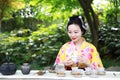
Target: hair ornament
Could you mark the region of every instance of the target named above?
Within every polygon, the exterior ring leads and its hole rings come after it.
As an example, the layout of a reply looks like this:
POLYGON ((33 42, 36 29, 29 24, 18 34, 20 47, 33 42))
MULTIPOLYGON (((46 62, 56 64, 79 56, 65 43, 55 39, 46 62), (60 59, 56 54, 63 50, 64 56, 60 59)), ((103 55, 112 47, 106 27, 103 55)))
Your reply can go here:
POLYGON ((82 26, 86 31, 86 27, 83 21, 82 16, 78 16, 78 17, 81 21, 82 22, 82 26))

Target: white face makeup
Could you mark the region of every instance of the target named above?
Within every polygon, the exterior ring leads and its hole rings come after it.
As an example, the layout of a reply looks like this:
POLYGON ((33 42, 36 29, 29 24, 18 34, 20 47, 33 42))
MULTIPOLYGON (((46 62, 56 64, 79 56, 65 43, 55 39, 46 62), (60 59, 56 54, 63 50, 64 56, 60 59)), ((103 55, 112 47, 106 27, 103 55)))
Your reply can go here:
POLYGON ((68 34, 71 40, 76 43, 77 42, 80 40, 81 40, 82 32, 79 26, 75 24, 72 24, 68 26, 68 34))

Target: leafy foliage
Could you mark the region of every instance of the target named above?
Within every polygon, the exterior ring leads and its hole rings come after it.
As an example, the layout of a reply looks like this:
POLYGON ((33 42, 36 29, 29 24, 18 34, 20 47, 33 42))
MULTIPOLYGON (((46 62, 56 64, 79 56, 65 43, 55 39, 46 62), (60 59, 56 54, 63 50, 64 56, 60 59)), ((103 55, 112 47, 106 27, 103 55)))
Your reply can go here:
POLYGON ((108 54, 112 56, 113 57, 118 57, 120 55, 119 51, 120 53, 119 47, 120 49, 120 39, 119 41, 120 36, 119 33, 120 35, 119 31, 120 33, 120 28, 116 27, 109 27, 111 26, 107 27, 101 28, 100 33, 99 43, 102 45, 100 46, 102 46, 100 51, 104 51, 100 53, 103 53, 108 54), (102 50, 105 49, 106 46, 106 50, 102 50))
POLYGON ((68 37, 65 34, 65 32, 63 28, 61 27, 57 27, 57 25, 53 25, 46 28, 42 27, 37 31, 32 32, 28 30, 23 30, 25 29, 21 30, 12 32, 9 36, 10 37, 6 37, 0 36, 4 38, 0 40, 0 42, 3 42, 1 43, 0 44, 0 56, 1 54, 4 58, 3 59, 2 57, 2 62, 6 61, 5 60, 5 53, 7 53, 8 52, 11 58, 11 61, 13 61, 17 64, 19 65, 23 63, 24 62, 28 62, 32 64, 35 64, 34 62, 36 62, 37 67, 38 66, 47 66, 53 64, 59 50, 59 49, 63 43, 66 43, 64 42, 70 39, 65 38, 65 39, 62 37, 68 37))
POLYGON ((119 6, 119 1, 117 0, 116 0, 112 2, 110 1, 111 3, 109 5, 110 7, 105 9, 104 14, 101 16, 105 19, 101 19, 104 21, 100 21, 103 23, 100 25, 99 32, 100 34, 99 35, 100 39, 99 37, 99 45, 100 49, 99 50, 102 54, 102 56, 106 58, 106 57, 109 58, 115 59, 119 61, 120 60, 119 56, 120 58, 119 54, 120 56, 120 49, 119 51, 120 45, 120 34, 119 36, 120 32, 120 24, 119 26, 120 22, 118 18, 120 17, 119 10, 119 8, 115 6, 117 5, 118 6, 119 6), (116 4, 112 3, 115 2, 116 4), (118 3, 116 2, 117 1, 118 1, 118 3))
MULTIPOLYGON (((83 14, 83 11, 82 11, 80 6, 78 0, 28 0, 20 0, 24 2, 21 4, 25 7, 18 10, 12 8, 6 11, 10 11, 10 15, 9 13, 6 18, 5 16, 3 21, 2 19, 2 25, 5 27, 2 27, 2 32, 4 33, 0 33, 0 64, 4 62, 5 60, 5 53, 7 53, 8 52, 11 58, 11 61, 14 61, 18 66, 25 62, 28 62, 32 64, 34 69, 38 69, 40 67, 48 66, 53 64, 58 52, 61 45, 68 41, 69 41, 69 39, 66 33, 65 28, 66 24, 68 20, 68 17, 74 14, 83 14)), ((104 9, 102 5, 102 9, 97 8, 97 13, 100 13, 96 16, 100 17, 100 21, 99 34, 99 47, 98 49, 102 57, 115 59, 120 53, 120 42, 119 38, 120 38, 119 34, 120 30, 119 21, 115 21, 119 18, 120 15, 119 12, 119 8, 114 7, 113 4, 108 6, 104 9), (116 20, 116 12, 118 16, 116 20)), ((91 38, 90 37, 91 33, 89 30, 85 36, 86 40, 90 42, 91 42, 91 38)), ((106 61, 104 64, 108 66, 109 64, 110 63, 106 64, 106 61)), ((16 4, 14 2, 13 6, 18 4, 16 4)), ((20 1, 18 0, 16 0, 16 1, 20 1)))

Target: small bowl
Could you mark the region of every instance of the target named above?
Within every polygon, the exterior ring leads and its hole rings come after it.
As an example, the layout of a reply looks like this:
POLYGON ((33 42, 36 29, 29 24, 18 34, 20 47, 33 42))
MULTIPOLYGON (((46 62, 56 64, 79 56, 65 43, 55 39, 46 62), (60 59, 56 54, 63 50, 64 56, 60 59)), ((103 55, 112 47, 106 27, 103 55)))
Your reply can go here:
POLYGON ((41 70, 37 72, 38 75, 42 75, 46 73, 46 71, 45 70, 41 70))
POLYGON ((57 73, 57 76, 61 77, 65 77, 65 73, 63 72, 59 73, 61 72, 57 73))
POLYGON ((103 68, 98 68, 97 70, 97 74, 100 75, 104 75, 105 73, 105 69, 103 68))
POLYGON ((48 69, 49 73, 56 73, 56 71, 54 70, 49 69, 49 71, 48 69))
POLYGON ((85 69, 85 74, 87 75, 91 75, 91 69, 92 68, 88 67, 86 68, 85 69))

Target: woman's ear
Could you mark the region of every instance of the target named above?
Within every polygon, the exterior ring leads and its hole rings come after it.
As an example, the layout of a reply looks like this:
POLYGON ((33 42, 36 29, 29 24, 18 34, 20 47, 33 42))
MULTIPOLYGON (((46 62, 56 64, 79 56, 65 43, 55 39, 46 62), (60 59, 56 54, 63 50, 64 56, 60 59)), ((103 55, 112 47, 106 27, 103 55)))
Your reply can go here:
POLYGON ((84 32, 82 30, 82 35, 84 35, 84 32))

